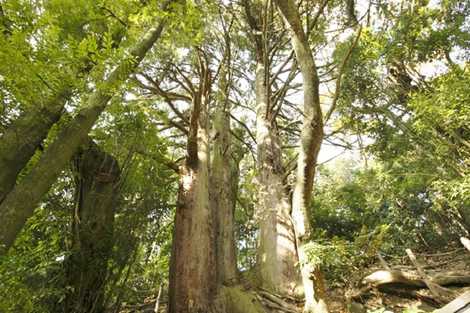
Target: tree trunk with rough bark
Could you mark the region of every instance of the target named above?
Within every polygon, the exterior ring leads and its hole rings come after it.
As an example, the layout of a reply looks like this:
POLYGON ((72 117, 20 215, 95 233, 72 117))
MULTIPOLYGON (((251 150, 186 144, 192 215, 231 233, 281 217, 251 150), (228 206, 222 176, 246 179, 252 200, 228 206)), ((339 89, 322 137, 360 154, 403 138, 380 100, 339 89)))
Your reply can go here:
POLYGON ((159 38, 163 30, 164 22, 160 22, 157 26, 153 27, 143 36, 141 41, 130 51, 130 57, 122 61, 103 83, 102 87, 94 92, 88 99, 86 105, 79 110, 74 118, 63 127, 53 142, 47 147, 34 167, 6 197, 0 205, 0 218, 6 227, 0 228, 0 255, 4 253, 12 244, 28 218, 32 215, 36 206, 64 168, 80 145, 84 143, 92 127, 115 92, 117 86, 121 85, 135 69, 153 45, 159 38))
POLYGON ((97 145, 90 141, 90 145, 76 155, 74 162, 74 170, 76 185, 75 207, 72 217, 72 243, 71 254, 66 263, 67 284, 70 288, 65 300, 65 312, 83 313, 104 312, 103 304, 107 270, 107 262, 113 246, 113 231, 114 213, 118 192, 116 187, 120 177, 120 171, 117 161, 110 155, 102 151, 97 145))
POLYGON ((292 43, 303 80, 304 104, 303 110, 304 116, 300 137, 296 179, 292 203, 292 212, 298 243, 299 260, 304 288, 306 302, 305 307, 305 312, 327 312, 326 297, 323 280, 319 269, 314 269, 308 264, 305 245, 310 238, 310 216, 309 208, 317 159, 323 138, 323 119, 320 105, 319 88, 319 81, 314 58, 305 33, 297 6, 293 0, 274 0, 285 20, 291 34, 292 43))
POLYGON ((267 289, 283 293, 293 293, 298 283, 298 274, 296 266, 296 254, 295 239, 290 214, 290 204, 282 181, 283 173, 281 162, 281 148, 276 127, 270 117, 268 105, 267 88, 265 82, 265 67, 258 63, 256 78, 256 91, 257 113, 256 131, 258 164, 258 186, 256 210, 256 214, 259 221, 260 234, 258 252, 258 260, 259 272, 262 286, 267 289))
POLYGON ((289 199, 284 187, 283 180, 284 173, 281 162, 281 149, 279 136, 272 106, 270 105, 271 89, 269 75, 268 32, 263 22, 263 15, 267 14, 264 10, 266 3, 255 3, 245 0, 244 4, 248 22, 254 37, 254 48, 257 62, 255 82, 256 104, 256 128, 258 184, 257 203, 255 208, 260 230, 257 260, 261 286, 269 290, 289 294, 294 293, 300 279, 296 265, 297 261, 295 237, 291 220, 289 199))
POLYGON ((212 162, 211 167, 211 187, 210 189, 211 201, 216 220, 216 247, 217 281, 218 285, 229 285, 234 284, 237 280, 237 263, 235 241, 235 222, 234 218, 235 210, 235 204, 238 185, 238 162, 236 153, 231 139, 230 126, 230 103, 228 98, 229 86, 228 77, 229 73, 224 64, 220 73, 219 88, 217 96, 217 105, 213 122, 214 134, 212 162))
POLYGON ((217 287, 216 280, 215 241, 215 220, 209 197, 209 168, 210 157, 207 113, 210 89, 210 72, 206 65, 200 63, 200 71, 201 75, 198 90, 193 97, 187 143, 187 152, 185 165, 180 168, 180 178, 174 229, 172 253, 170 268, 169 307, 169 313, 207 313, 213 310, 217 287))

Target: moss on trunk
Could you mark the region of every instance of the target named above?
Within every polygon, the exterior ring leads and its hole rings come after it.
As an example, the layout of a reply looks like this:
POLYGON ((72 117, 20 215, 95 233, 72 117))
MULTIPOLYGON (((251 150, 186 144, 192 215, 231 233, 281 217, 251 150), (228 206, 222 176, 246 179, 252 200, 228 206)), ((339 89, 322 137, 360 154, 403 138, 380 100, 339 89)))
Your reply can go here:
POLYGON ((233 287, 225 287, 221 288, 220 293, 221 300, 224 307, 224 312, 229 313, 264 313, 266 312, 262 305, 256 297, 256 295, 248 291, 243 290, 243 288, 239 286, 235 286, 233 287))
POLYGON ((142 38, 141 41, 130 50, 129 57, 123 59, 115 69, 102 84, 101 88, 96 90, 88 99, 87 103, 77 112, 76 116, 63 127, 53 142, 49 145, 31 171, 15 187, 0 204, 0 220, 7 226, 0 228, 0 256, 11 246, 27 220, 32 215, 40 200, 57 178, 80 146, 85 143, 89 132, 111 98, 117 90, 118 86, 122 85, 129 75, 133 73, 142 59, 161 35, 165 21, 151 28, 142 38))

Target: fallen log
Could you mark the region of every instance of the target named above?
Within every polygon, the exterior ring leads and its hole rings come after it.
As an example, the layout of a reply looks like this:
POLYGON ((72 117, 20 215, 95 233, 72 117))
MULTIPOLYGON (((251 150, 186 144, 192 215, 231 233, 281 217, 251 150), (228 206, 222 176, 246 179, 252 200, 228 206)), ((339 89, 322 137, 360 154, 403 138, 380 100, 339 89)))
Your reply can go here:
MULTIPOLYGON (((420 278, 413 274, 397 270, 379 270, 365 277, 362 281, 363 285, 371 285, 377 287, 383 285, 389 284, 402 285, 419 289, 427 287, 424 281, 420 278)), ((432 283, 444 286, 455 286, 470 285, 470 275, 456 275, 452 272, 448 274, 444 273, 438 274, 430 280, 432 283)))
POLYGON ((406 287, 389 284, 377 286, 371 286, 371 285, 364 287, 348 296, 347 297, 349 303, 353 302, 364 303, 377 292, 384 293, 397 296, 404 298, 411 299, 417 299, 427 303, 428 304, 437 308, 439 304, 435 299, 424 294, 419 292, 419 290, 414 290, 406 287))
POLYGON ((366 277, 362 280, 362 284, 367 285, 371 285, 377 287, 381 285, 390 284, 399 284, 418 288, 416 289, 422 288, 426 286, 424 282, 420 279, 414 275, 400 271, 396 270, 380 270, 374 272, 366 277))
POLYGON ((469 312, 470 310, 470 291, 467 291, 440 309, 435 311, 435 313, 453 313, 462 312, 460 313, 469 312))
POLYGON ((442 286, 463 286, 470 285, 470 276, 466 275, 454 275, 438 274, 430 280, 432 281, 432 282, 442 286))
POLYGON ((411 249, 406 249, 406 252, 411 261, 415 266, 417 270, 423 281, 431 292, 437 301, 443 303, 447 303, 453 299, 455 295, 452 291, 432 281, 431 277, 427 275, 422 266, 414 254, 411 249))
MULTIPOLYGON (((361 282, 360 289, 356 289, 347 295, 348 302, 366 303, 368 298, 382 294, 388 294, 411 299, 418 299, 437 308, 453 300, 456 296, 455 289, 448 289, 444 287, 452 286, 457 287, 470 286, 470 272, 464 271, 450 271, 440 272, 435 270, 426 272, 425 268, 435 268, 449 263, 458 261, 462 263, 466 257, 463 253, 465 249, 462 248, 449 252, 432 255, 444 256, 448 259, 443 262, 431 264, 423 264, 417 260, 416 256, 411 250, 407 249, 407 254, 413 266, 394 265, 388 264, 380 254, 376 255, 383 269, 375 271, 363 278, 361 282), (449 255, 455 255, 450 258, 449 255)), ((470 252, 470 240, 462 238, 462 244, 467 245, 470 252)), ((467 303, 465 309, 470 313, 470 303, 467 303)), ((444 313, 457 313, 455 312, 441 312, 444 313)))

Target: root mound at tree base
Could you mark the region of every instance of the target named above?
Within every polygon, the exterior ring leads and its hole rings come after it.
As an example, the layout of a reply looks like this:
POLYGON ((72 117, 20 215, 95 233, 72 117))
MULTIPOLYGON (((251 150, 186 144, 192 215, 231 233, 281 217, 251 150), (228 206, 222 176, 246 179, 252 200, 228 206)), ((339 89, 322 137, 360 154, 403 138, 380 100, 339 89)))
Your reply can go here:
POLYGON ((268 313, 273 312, 294 313, 298 313, 302 312, 302 306, 297 306, 298 303, 293 304, 292 301, 297 302, 290 298, 283 298, 282 296, 270 293, 265 290, 259 290, 245 289, 240 286, 236 286, 232 287, 223 287, 220 294, 221 307, 223 307, 222 312, 227 313, 268 313))
POLYGON ((235 286, 233 287, 223 287, 221 291, 221 295, 223 302, 225 312, 230 313, 264 313, 266 312, 261 303, 253 292, 245 290, 239 286, 235 286))

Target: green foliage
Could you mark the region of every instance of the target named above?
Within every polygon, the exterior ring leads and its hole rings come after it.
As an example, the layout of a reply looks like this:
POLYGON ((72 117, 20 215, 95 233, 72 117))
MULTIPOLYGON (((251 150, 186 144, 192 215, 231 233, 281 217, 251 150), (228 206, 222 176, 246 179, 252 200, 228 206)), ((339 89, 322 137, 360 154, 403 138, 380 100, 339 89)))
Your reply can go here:
MULTIPOLYGON (((332 237, 336 236, 353 241, 366 232, 363 228, 377 231, 385 227, 389 227, 390 240, 384 248, 387 250, 394 246, 411 245, 421 244, 426 245, 430 243, 437 245, 445 239, 436 235, 435 222, 440 219, 433 209, 435 205, 432 197, 433 193, 430 184, 433 180, 433 176, 421 172, 413 166, 408 167, 407 163, 396 162, 392 166, 382 167, 379 163, 370 169, 362 170, 352 169, 347 167, 343 169, 347 175, 338 171, 338 165, 336 175, 329 174, 329 169, 320 170, 319 184, 314 197, 313 210, 318 213, 314 216, 313 222, 320 236, 332 237), (420 238, 417 243, 416 238, 420 238)), ((450 235, 447 231, 443 233, 450 235)))
POLYGON ((243 160, 241 164, 241 174, 239 186, 239 192, 236 211, 235 214, 237 241, 237 255, 239 268, 244 271, 254 267, 256 263, 256 252, 257 242, 258 226, 254 217, 255 211, 254 204, 252 200, 255 196, 256 190, 256 182, 255 177, 256 173, 251 168, 247 168, 248 164, 247 160, 243 160))
POLYGON ((67 238, 62 235, 67 233, 70 226, 70 211, 72 203, 67 195, 71 189, 71 182, 67 179, 61 179, 54 187, 45 203, 28 222, 15 244, 14 248, 5 256, 0 259, 0 291, 0 312, 9 312, 45 313, 55 311, 56 305, 62 302, 65 296, 65 291, 62 287, 64 282, 64 261, 67 256, 67 238))
MULTIPOLYGON (((43 105, 57 90, 70 89, 73 95, 68 101, 61 121, 51 129, 44 146, 97 88, 102 88, 102 81, 137 40, 144 29, 164 18, 166 30, 158 46, 146 59, 139 73, 121 88, 89 134, 99 145, 118 160, 122 171, 115 213, 113 251, 109 260, 105 299, 107 308, 117 310, 123 302, 140 305, 168 280, 178 177, 174 170, 185 157, 185 128, 189 122, 191 95, 201 88, 196 65, 200 56, 207 57, 211 78, 219 80, 221 62, 227 57, 223 31, 230 29, 232 67, 228 68, 232 111, 246 127, 232 131, 250 148, 239 149, 245 155, 240 164, 239 191, 235 213, 239 268, 249 277, 255 267, 258 231, 255 215, 258 188, 255 156, 248 153, 257 143, 246 135, 253 125, 253 74, 256 66, 251 49, 254 41, 247 34, 239 7, 214 1, 172 1, 168 10, 161 10, 162 0, 56 0, 42 1, 8 0, 1 3, 0 32, 0 132, 21 113, 43 105), (172 104, 182 113, 177 115, 163 100, 169 100, 151 91, 157 87, 168 90, 175 99, 172 104)), ((360 135, 367 141, 368 166, 360 166, 356 159, 318 167, 312 210, 313 240, 306 247, 310 263, 325 270, 328 281, 346 283, 355 272, 375 261, 377 252, 400 253, 404 246, 418 249, 440 247, 470 230, 470 102, 468 54, 470 47, 469 4, 455 0, 445 0, 432 5, 427 1, 380 1, 376 4, 371 23, 363 28, 359 42, 345 67, 335 120, 331 126, 333 134, 360 135), (445 64, 443 71, 426 77, 418 72, 435 60, 445 64)), ((70 253, 70 228, 76 192, 71 173, 67 169, 45 198, 8 255, 0 259, 0 312, 59 312, 67 290, 64 263, 70 253)), ((283 73, 273 80, 272 95, 276 100, 277 128, 281 138, 283 170, 290 171, 295 163, 300 113, 290 86, 283 87, 290 62, 282 64, 290 50, 273 43, 289 42, 282 31, 276 32, 282 23, 276 20, 266 36, 273 40, 266 47, 274 55, 266 55, 273 66, 271 76, 278 70, 283 73), (283 91, 289 96, 281 100, 283 91)), ((322 81, 333 79, 338 66, 347 54, 354 38, 342 30, 331 41, 330 27, 341 28, 352 24, 350 1, 331 1, 308 34, 312 48, 319 51, 319 75, 322 81)), ((228 288, 224 291, 231 302, 251 302, 251 298, 238 288, 228 288)), ((39 148, 19 178, 33 167, 42 152, 39 148)), ((286 192, 292 187, 291 176, 286 175, 286 192)), ((209 96, 210 115, 217 98, 209 96)), ((311 4, 307 0, 301 8, 308 10, 311 4)), ((309 15, 303 22, 312 22, 309 15)))
POLYGON ((374 262, 377 253, 387 246, 390 235, 388 233, 389 225, 381 225, 371 233, 367 233, 367 228, 363 227, 362 231, 353 242, 339 237, 325 238, 308 243, 305 248, 308 258, 308 262, 315 267, 320 267, 326 275, 326 279, 332 286, 338 284, 350 283, 351 274, 353 275, 362 268, 374 262))

